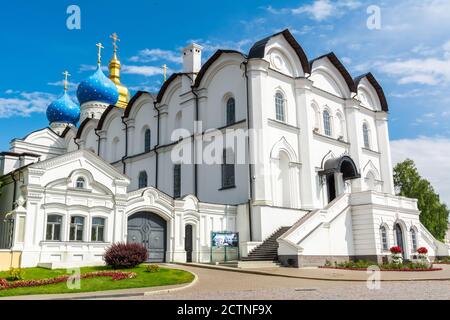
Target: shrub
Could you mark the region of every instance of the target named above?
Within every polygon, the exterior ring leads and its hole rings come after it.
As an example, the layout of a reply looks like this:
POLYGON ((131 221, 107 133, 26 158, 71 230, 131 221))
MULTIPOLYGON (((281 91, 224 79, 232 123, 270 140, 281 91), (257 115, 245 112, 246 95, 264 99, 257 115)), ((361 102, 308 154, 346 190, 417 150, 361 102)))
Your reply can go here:
POLYGON ((158 272, 160 268, 159 267, 158 265, 154 264, 150 264, 145 266, 146 270, 146 272, 154 273, 158 272))
POLYGON ((417 252, 420 254, 427 254, 428 252, 427 248, 423 247, 421 247, 417 249, 417 252))
POLYGON ((390 248, 390 252, 393 254, 398 254, 402 253, 402 250, 400 246, 394 246, 390 248))
POLYGON ((12 281, 23 280, 24 278, 25 271, 21 268, 15 268, 11 267, 9 271, 8 280, 12 281))
POLYGON ((133 243, 128 244, 124 243, 117 243, 110 246, 105 253, 103 258, 107 265, 113 267, 114 269, 123 268, 132 268, 146 261, 148 257, 148 253, 146 248, 143 244, 133 243))

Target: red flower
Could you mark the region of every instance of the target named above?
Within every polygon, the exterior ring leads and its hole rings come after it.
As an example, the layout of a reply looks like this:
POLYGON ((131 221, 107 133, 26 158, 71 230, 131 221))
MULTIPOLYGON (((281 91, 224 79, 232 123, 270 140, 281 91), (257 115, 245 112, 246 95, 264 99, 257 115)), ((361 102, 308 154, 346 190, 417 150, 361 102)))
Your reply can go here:
POLYGON ((399 246, 394 246, 390 248, 390 252, 393 254, 397 254, 402 253, 402 248, 399 246))
POLYGON ((421 247, 417 249, 417 252, 420 254, 427 254, 428 252, 427 248, 423 247, 421 247))

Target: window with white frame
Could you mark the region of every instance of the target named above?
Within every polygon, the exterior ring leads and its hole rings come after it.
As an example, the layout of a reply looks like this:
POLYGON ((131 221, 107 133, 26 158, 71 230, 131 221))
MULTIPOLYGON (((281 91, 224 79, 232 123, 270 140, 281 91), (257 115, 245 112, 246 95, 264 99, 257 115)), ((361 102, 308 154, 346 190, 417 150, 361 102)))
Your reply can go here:
POLYGON ((47 241, 61 241, 62 217, 58 215, 48 215, 47 219, 46 238, 47 241))
POLYGON ((105 218, 96 217, 92 219, 91 236, 91 241, 96 242, 104 242, 105 236, 104 238, 105 226, 105 218))
POLYGON ((388 239, 387 230, 385 226, 381 226, 380 229, 380 233, 382 248, 383 251, 387 251, 388 249, 388 239))
POLYGON ((324 130, 324 134, 328 136, 331 136, 332 134, 331 122, 330 113, 326 109, 323 113, 323 118, 324 130))
POLYGON ((86 186, 86 182, 84 178, 83 177, 79 177, 78 179, 77 177, 76 184, 76 188, 80 189, 84 189, 86 186))
POLYGON ((363 134, 364 146, 365 148, 370 149, 370 136, 369 129, 367 123, 364 123, 363 126, 363 134))
POLYGON ((285 112, 285 100, 283 95, 281 92, 277 92, 275 96, 275 102, 276 120, 284 122, 286 121, 285 112))
POLYGON ((411 228, 410 231, 411 235, 412 249, 413 252, 416 252, 418 248, 417 243, 417 234, 415 229, 413 228, 411 228))
POLYGON ((80 216, 72 216, 70 222, 70 227, 69 240, 72 241, 83 241, 84 225, 85 218, 80 216))

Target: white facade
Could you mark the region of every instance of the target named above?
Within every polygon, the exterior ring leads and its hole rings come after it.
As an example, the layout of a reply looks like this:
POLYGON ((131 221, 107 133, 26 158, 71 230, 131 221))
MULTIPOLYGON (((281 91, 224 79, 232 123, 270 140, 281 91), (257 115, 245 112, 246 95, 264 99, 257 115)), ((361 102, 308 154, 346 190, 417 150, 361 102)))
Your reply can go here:
MULTIPOLYGON (((64 265, 101 263, 101 254, 110 243, 131 240, 129 222, 143 212, 157 217, 148 224, 155 229, 146 235, 165 250, 160 261, 187 261, 185 225, 192 225, 191 261, 209 262, 211 231, 239 232, 241 255, 245 256, 281 227, 292 227, 279 238, 279 258, 284 264, 304 265, 322 263, 326 258, 347 259, 357 257, 380 259, 387 254, 380 236, 380 228, 385 227, 388 247, 401 242, 408 259, 417 247, 426 246, 432 256, 448 255, 448 246, 436 241, 421 224, 415 200, 394 196, 388 129, 388 106, 381 87, 370 73, 353 79, 332 52, 309 62, 300 46, 287 30, 255 43, 248 55, 233 50, 218 50, 202 67, 201 62, 201 46, 194 44, 183 50, 183 72, 174 74, 165 82, 157 96, 139 91, 125 109, 113 106, 102 106, 90 117, 87 110, 97 103, 90 102, 81 106, 85 114, 79 128, 68 126, 65 131, 47 128, 31 134, 23 140, 13 140, 10 152, 3 153, 1 165, 4 183, 0 206, 0 213, 16 219, 12 250, 22 251, 23 266, 42 264, 64 265), (196 163, 200 155, 192 150, 210 150, 221 134, 227 139, 240 130, 254 130, 241 140, 243 153, 231 152, 234 163, 232 180, 224 182, 222 164, 196 163), (47 218, 49 214, 61 215, 64 232, 59 241, 46 241, 47 218), (69 239, 71 216, 85 216, 83 239, 75 241, 69 239), (92 241, 91 222, 94 215, 106 218, 104 241, 92 241), (187 142, 192 156, 188 164, 173 159, 174 150, 187 142), (73 187, 78 173, 84 175, 88 187, 83 190, 73 187), (175 165, 181 165, 179 187, 175 186, 175 165), (394 230, 398 223, 404 240, 398 240, 394 230), (413 246, 411 230, 415 230, 415 242, 413 246), (234 109, 228 109, 230 101, 234 102, 234 109)), ((219 148, 220 156, 228 147, 224 145, 219 148)))

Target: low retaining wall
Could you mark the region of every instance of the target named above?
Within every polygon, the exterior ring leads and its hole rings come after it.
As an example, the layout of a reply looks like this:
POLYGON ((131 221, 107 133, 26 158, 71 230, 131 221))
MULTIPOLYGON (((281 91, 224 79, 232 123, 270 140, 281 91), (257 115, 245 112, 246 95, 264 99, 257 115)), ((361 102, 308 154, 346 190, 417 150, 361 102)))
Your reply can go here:
POLYGON ((0 271, 3 271, 8 270, 12 267, 16 268, 20 267, 21 263, 21 253, 20 251, 0 250, 0 271))

